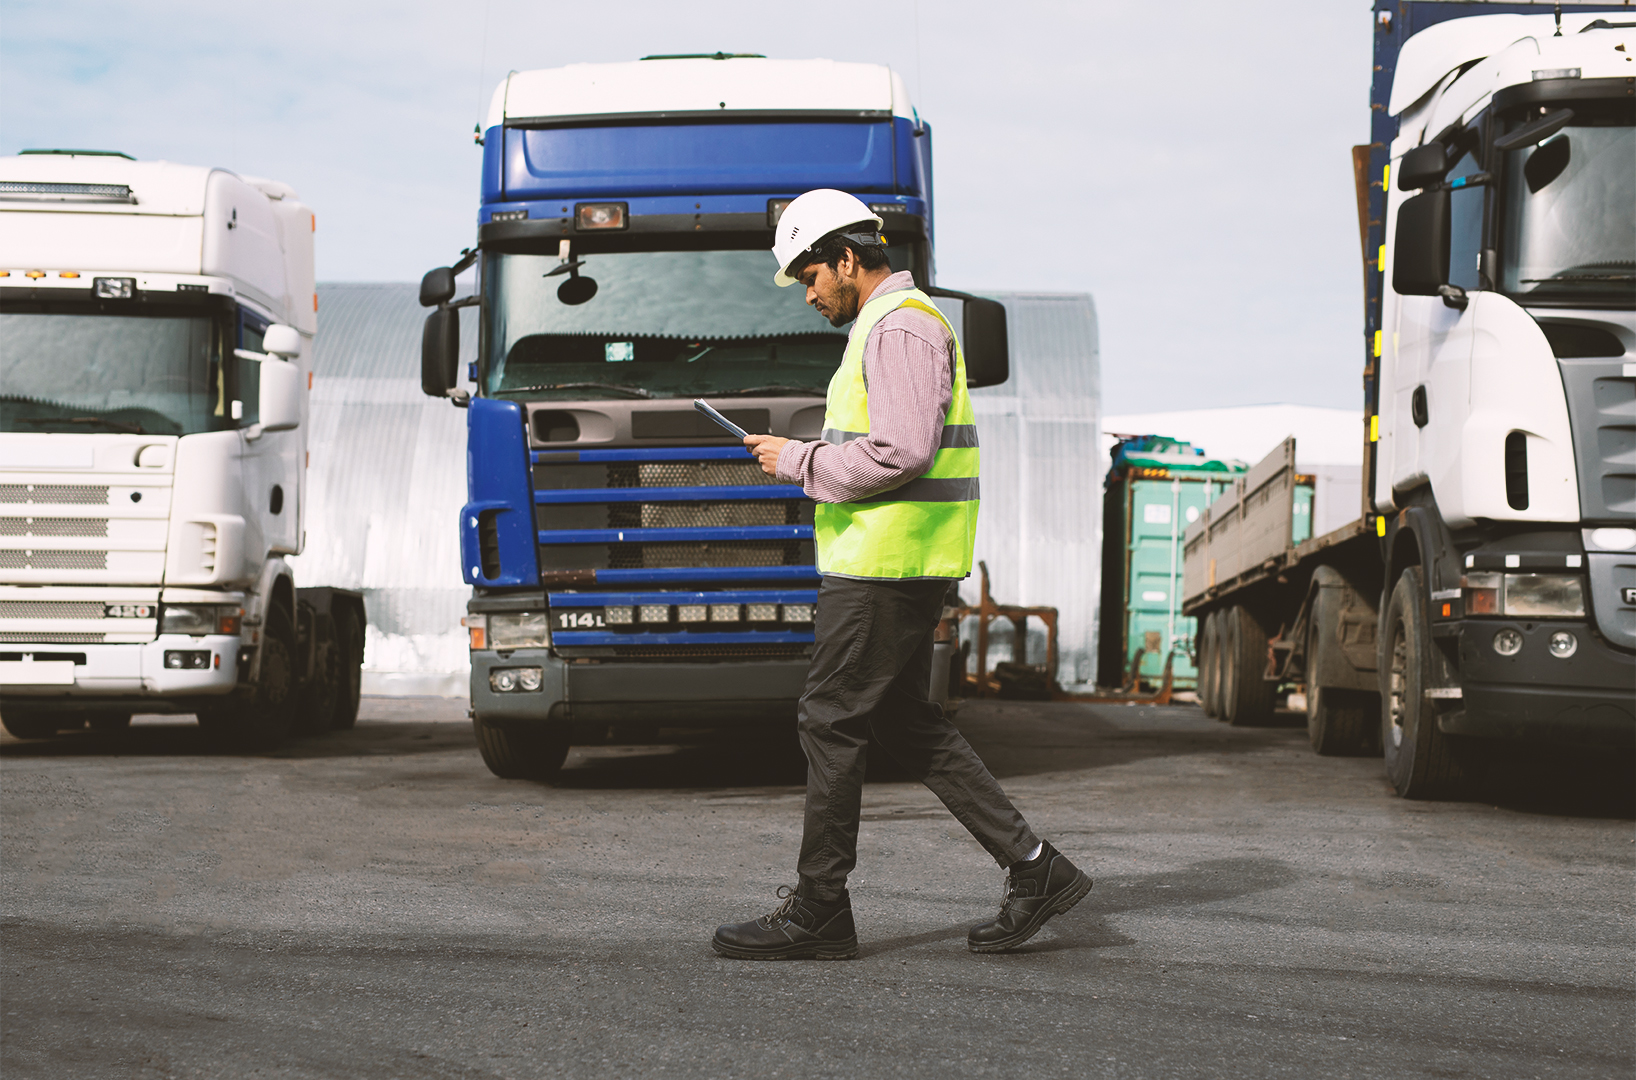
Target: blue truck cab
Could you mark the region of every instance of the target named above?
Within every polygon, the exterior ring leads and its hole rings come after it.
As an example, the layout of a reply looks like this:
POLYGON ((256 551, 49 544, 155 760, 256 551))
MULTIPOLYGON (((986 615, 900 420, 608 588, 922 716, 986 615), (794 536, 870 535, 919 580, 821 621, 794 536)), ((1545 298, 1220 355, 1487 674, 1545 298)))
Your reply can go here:
MULTIPOLYGON (((804 304, 803 290, 773 285, 772 232, 785 205, 804 191, 825 186, 854 193, 882 217, 892 266, 933 288, 931 129, 914 113, 901 78, 879 65, 713 54, 512 73, 496 90, 485 130, 477 245, 424 279, 423 390, 468 408, 468 499, 459 520, 471 647, 471 705, 478 743, 489 768, 504 777, 550 778, 572 744, 653 739, 658 728, 787 722, 805 683, 817 586, 811 503, 800 488, 767 477, 744 447, 692 408, 701 396, 746 430, 800 439, 819 437, 827 384, 847 338, 804 304), (475 394, 457 390, 458 310, 479 309, 475 394), (454 300, 456 275, 475 264, 478 284, 474 295, 454 300)), ((935 289, 961 305, 972 386, 1005 381, 1004 310, 995 302, 935 289)))

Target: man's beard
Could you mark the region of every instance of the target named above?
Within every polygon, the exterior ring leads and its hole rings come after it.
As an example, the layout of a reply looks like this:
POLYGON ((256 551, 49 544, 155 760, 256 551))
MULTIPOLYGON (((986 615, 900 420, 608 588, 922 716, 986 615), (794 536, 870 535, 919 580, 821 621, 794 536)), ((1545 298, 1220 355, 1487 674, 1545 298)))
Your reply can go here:
POLYGON ((852 283, 844 280, 837 283, 837 288, 833 298, 837 303, 830 305, 832 313, 827 317, 832 326, 839 328, 853 321, 858 315, 858 288, 852 283))

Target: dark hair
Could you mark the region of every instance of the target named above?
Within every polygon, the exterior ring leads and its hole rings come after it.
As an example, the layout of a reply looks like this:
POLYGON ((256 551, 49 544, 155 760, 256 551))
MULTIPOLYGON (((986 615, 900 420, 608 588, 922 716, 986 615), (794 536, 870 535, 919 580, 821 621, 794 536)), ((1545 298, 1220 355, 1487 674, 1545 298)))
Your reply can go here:
POLYGON ((845 238, 842 234, 847 233, 881 236, 878 226, 870 219, 847 226, 823 238, 791 268, 790 276, 798 278, 805 269, 820 261, 834 271, 848 250, 852 251, 860 267, 865 270, 875 270, 890 265, 884 245, 864 244, 845 238))

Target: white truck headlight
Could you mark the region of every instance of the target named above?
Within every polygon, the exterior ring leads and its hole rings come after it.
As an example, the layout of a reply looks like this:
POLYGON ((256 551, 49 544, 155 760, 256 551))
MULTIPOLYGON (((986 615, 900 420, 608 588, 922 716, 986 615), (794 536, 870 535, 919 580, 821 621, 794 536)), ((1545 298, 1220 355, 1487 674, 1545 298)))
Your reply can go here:
POLYGON ((160 624, 160 633, 198 635, 210 634, 239 634, 241 610, 237 605, 189 604, 166 604, 161 607, 160 624))

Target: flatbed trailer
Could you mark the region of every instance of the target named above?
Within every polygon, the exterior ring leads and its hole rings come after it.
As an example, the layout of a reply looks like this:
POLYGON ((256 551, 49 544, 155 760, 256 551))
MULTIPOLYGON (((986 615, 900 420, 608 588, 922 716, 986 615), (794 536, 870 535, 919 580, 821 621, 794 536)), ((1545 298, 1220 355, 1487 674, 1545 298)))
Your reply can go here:
POLYGON ((1392 786, 1402 797, 1440 797, 1467 791, 1489 749, 1504 743, 1630 753, 1636 742, 1636 492, 1628 456, 1636 409, 1636 141, 1636 79, 1628 67, 1636 42, 1628 5, 1377 0, 1370 143, 1352 149, 1364 269, 1362 506, 1355 522, 1304 542, 1294 542, 1295 440, 1287 440, 1209 507, 1184 535, 1182 611, 1201 620, 1201 698, 1206 711, 1237 725, 1266 720, 1283 688, 1304 690, 1310 740, 1319 754, 1381 752, 1392 786))

